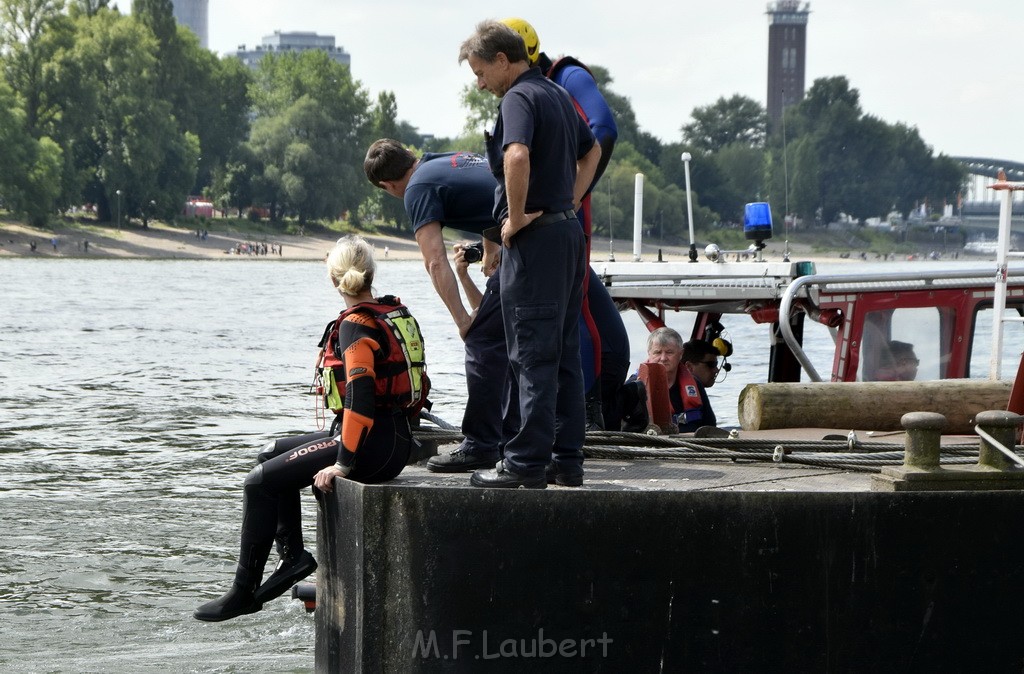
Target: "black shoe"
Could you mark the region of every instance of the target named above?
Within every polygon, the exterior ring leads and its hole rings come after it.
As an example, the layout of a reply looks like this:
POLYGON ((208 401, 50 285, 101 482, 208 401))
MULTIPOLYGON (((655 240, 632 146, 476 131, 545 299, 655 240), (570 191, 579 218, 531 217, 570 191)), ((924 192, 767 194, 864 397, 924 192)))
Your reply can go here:
POLYGON ((585 430, 588 432, 605 430, 604 423, 602 404, 601 400, 586 399, 585 411, 586 425, 585 430))
POLYGON ((546 467, 545 475, 547 484, 553 484, 566 487, 577 487, 582 486, 583 482, 583 473, 575 474, 558 473, 556 465, 553 461, 546 467))
POLYGON ((427 469, 432 472, 441 472, 454 473, 469 472, 479 469, 493 467, 499 459, 497 453, 481 456, 477 454, 471 454, 461 445, 449 454, 439 454, 430 458, 427 462, 427 469))
POLYGON ((317 564, 310 551, 304 550, 296 560, 281 559, 273 574, 255 591, 254 600, 261 604, 276 598, 283 594, 295 584, 313 573, 317 568, 317 564))
POLYGON ((243 588, 234 583, 232 588, 220 598, 204 604, 196 609, 193 614, 196 619, 209 622, 218 622, 234 618, 243 615, 257 612, 262 609, 262 603, 256 601, 253 590, 243 588))
POLYGON ((520 475, 506 468, 504 461, 500 461, 494 468, 477 470, 471 475, 470 484, 475 487, 494 488, 513 488, 544 489, 548 486, 545 474, 529 477, 520 475))

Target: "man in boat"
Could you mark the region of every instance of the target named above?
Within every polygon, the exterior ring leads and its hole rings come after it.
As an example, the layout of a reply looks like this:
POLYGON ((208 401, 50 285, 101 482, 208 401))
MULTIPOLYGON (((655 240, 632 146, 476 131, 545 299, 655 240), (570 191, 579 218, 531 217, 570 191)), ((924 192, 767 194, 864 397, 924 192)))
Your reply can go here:
POLYGON ((498 244, 485 239, 482 253, 484 273, 489 279, 475 311, 466 309, 460 296, 456 277, 449 262, 442 227, 448 227, 480 235, 497 224, 493 217, 495 181, 484 157, 473 153, 457 152, 416 156, 395 139, 380 139, 371 144, 364 161, 364 170, 369 181, 392 196, 403 199, 425 266, 435 290, 449 311, 465 343, 466 357, 467 402, 462 423, 463 442, 452 453, 435 456, 428 461, 427 468, 435 472, 466 472, 495 465, 501 456, 503 415, 501 398, 494 393, 505 390, 508 362, 499 293, 499 276, 496 272, 500 256, 498 244))
MULTIPOLYGON (((680 432, 694 432, 703 426, 716 426, 717 420, 706 391, 714 385, 720 368, 719 361, 720 352, 713 344, 702 340, 691 340, 684 343, 679 333, 672 328, 663 327, 652 331, 648 338, 648 354, 647 363, 655 363, 664 368, 673 420, 680 432)), ((643 433, 649 422, 645 401, 650 394, 635 374, 623 385, 622 404, 627 416, 625 430, 643 433)))
POLYGON ((468 61, 480 87, 501 98, 493 133, 486 136, 488 162, 498 182, 495 209, 504 251, 499 269, 503 317, 513 386, 518 389, 520 422, 517 433, 504 445, 504 459, 492 469, 475 471, 471 479, 472 486, 499 488, 545 488, 547 468, 553 460, 556 483, 579 486, 583 478, 583 444, 585 433, 584 390, 580 358, 578 325, 586 266, 584 233, 574 213, 593 181, 601 151, 588 125, 577 113, 568 94, 529 64, 526 46, 519 34, 498 21, 483 21, 460 47, 459 62, 468 61))
POLYGON ((916 356, 913 344, 895 340, 891 340, 887 345, 887 349, 882 355, 882 363, 877 370, 876 381, 912 381, 916 379, 920 360, 916 356))
MULTIPOLYGON (((619 419, 615 412, 618 389, 626 376, 629 366, 629 351, 628 338, 617 309, 611 317, 606 311, 607 292, 600 292, 591 281, 584 288, 583 307, 580 320, 581 356, 586 394, 588 430, 618 429, 619 419), (602 295, 591 298, 592 291, 602 295)), ((601 155, 594 177, 577 213, 585 235, 586 259, 589 266, 592 237, 591 192, 602 175, 611 157, 618 133, 613 113, 589 69, 575 57, 563 56, 553 61, 540 48, 539 37, 533 26, 522 18, 511 17, 501 20, 523 38, 530 65, 539 67, 544 75, 568 91, 578 112, 587 122, 601 149, 601 155)))

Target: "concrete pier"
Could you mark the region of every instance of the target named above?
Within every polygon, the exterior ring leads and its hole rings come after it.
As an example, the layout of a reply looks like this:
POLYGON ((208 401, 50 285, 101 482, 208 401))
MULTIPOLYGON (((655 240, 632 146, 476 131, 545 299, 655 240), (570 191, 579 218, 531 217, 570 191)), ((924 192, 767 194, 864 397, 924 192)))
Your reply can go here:
POLYGON ((469 671, 1017 671, 1024 656, 1024 540, 1016 531, 1024 516, 1024 491, 986 491, 890 493, 870 491, 870 474, 784 464, 588 460, 585 487, 540 490, 481 490, 468 487, 468 476, 438 476, 414 466, 390 484, 368 487, 344 481, 322 503, 318 525, 320 571, 316 615, 316 669, 323 672, 469 671))

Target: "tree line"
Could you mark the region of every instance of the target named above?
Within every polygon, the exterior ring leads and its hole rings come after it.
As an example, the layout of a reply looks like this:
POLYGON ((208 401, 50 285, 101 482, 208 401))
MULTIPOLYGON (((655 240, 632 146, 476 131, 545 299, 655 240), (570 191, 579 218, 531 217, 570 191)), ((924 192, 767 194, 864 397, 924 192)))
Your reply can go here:
MULTIPOLYGON (((455 139, 430 137, 400 118, 394 93, 385 91, 373 99, 347 69, 320 51, 267 54, 253 71, 235 58, 218 58, 173 19, 171 0, 134 0, 133 15, 123 15, 106 0, 0 0, 0 206, 39 225, 72 207, 92 203, 100 220, 111 221, 115 213, 141 220, 178 217, 188 195, 204 195, 221 208, 265 214, 278 223, 347 220, 353 225, 380 220, 408 229, 401 203, 371 188, 361 172, 365 148, 377 137, 393 137, 422 151, 483 150, 482 128, 494 118, 494 98, 467 85, 463 93, 465 131, 455 139)), ((956 161, 934 153, 912 126, 886 123, 861 111, 858 92, 842 76, 815 81, 802 102, 787 109, 784 124, 770 131, 762 104, 738 94, 695 109, 680 129, 680 141, 665 143, 642 129, 628 99, 615 92, 609 69, 591 66, 598 84, 615 113, 620 135, 611 162, 593 197, 595 235, 627 237, 632 230, 635 173, 645 173, 644 227, 670 242, 685 239, 688 229, 683 152, 690 152, 694 226, 701 228, 740 222, 746 201, 771 201, 777 218, 787 213, 806 224, 826 224, 843 214, 859 220, 896 211, 905 215, 924 202, 935 206, 956 200, 967 175, 956 161)))

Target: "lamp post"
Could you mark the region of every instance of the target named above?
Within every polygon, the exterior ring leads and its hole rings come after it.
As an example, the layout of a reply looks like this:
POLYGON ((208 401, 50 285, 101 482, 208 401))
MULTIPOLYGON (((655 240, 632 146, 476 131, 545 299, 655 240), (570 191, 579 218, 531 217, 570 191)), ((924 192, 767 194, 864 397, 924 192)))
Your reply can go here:
POLYGON ((116 215, 117 225, 117 229, 121 229, 121 200, 122 192, 119 188, 115 193, 117 197, 117 210, 116 215))
POLYGON ((684 152, 681 156, 684 166, 688 218, 690 245, 688 258, 690 262, 696 262, 698 259, 695 240, 692 207, 689 163, 692 158, 690 152, 684 152))

